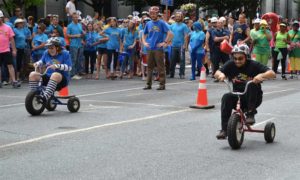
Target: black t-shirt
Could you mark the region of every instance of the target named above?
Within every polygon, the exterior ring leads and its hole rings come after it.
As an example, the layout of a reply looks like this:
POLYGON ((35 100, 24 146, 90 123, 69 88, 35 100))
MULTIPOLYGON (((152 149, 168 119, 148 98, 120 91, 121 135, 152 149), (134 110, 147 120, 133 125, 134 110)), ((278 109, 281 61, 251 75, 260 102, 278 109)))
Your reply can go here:
MULTIPOLYGON (((229 60, 231 61, 226 62, 222 68, 221 67, 220 71, 225 74, 228 79, 233 82, 233 87, 234 91, 236 91, 243 92, 246 84, 248 80, 249 81, 252 80, 255 76, 261 73, 263 73, 269 70, 270 69, 266 66, 258 62, 251 60, 247 60, 245 65, 243 67, 239 68, 236 66, 233 60, 229 60)), ((261 90, 261 86, 259 83, 258 85, 261 90)))

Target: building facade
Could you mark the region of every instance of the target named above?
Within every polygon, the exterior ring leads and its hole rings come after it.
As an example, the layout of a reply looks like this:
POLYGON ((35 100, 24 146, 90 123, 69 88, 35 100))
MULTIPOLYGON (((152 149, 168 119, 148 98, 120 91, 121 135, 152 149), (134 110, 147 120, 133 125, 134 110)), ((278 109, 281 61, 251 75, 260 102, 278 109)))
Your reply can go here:
POLYGON ((274 12, 280 15, 284 18, 292 19, 293 18, 298 18, 299 16, 299 4, 295 2, 293 1, 295 0, 261 0, 261 14, 263 14, 269 12, 274 12))

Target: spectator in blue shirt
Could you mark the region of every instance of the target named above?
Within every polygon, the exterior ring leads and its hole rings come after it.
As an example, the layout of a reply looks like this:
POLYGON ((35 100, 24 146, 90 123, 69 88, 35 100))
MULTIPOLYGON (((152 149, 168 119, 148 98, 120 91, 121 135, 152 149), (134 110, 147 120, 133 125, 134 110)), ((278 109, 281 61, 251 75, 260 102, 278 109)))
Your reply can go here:
POLYGON ((156 6, 152 6, 149 11, 152 21, 148 22, 144 30, 143 41, 144 44, 148 51, 148 62, 147 79, 147 83, 144 89, 145 90, 151 89, 152 87, 152 76, 153 70, 156 66, 158 71, 160 84, 159 88, 156 90, 165 90, 165 74, 164 55, 163 48, 167 46, 170 41, 171 33, 168 27, 164 21, 158 19, 159 9, 160 8, 156 6), (164 34, 168 34, 164 40, 164 34))
POLYGON ((181 12, 176 12, 175 16, 175 20, 176 22, 171 25, 170 29, 174 36, 173 40, 172 41, 172 49, 170 73, 170 77, 174 79, 176 63, 179 62, 180 64, 180 74, 179 72, 180 79, 184 79, 185 73, 185 51, 187 44, 187 38, 189 31, 189 30, 186 24, 183 23, 183 13, 181 12))
POLYGON ((19 81, 20 75, 20 73, 23 68, 24 64, 23 60, 25 59, 24 54, 25 56, 25 49, 27 45, 27 40, 30 39, 31 35, 30 34, 30 30, 26 27, 24 27, 24 20, 22 19, 16 19, 14 25, 15 23, 15 28, 13 28, 15 35, 14 37, 17 50, 16 63, 16 71, 17 75, 16 77, 17 81, 19 81))
POLYGON ((49 26, 49 32, 51 37, 51 33, 52 34, 54 29, 57 29, 59 33, 59 36, 64 38, 63 29, 59 24, 59 16, 57 15, 53 15, 52 18, 52 22, 49 26))
POLYGON ((48 39, 48 37, 44 32, 46 28, 46 26, 42 23, 40 23, 37 28, 37 34, 34 35, 31 45, 32 43, 32 56, 33 62, 35 62, 39 61, 42 56, 42 55, 46 49, 45 46, 46 42, 48 39))
POLYGON ((95 44, 97 36, 97 34, 93 29, 93 25, 92 23, 88 23, 87 26, 87 31, 84 37, 84 47, 85 65, 85 73, 87 74, 87 78, 92 78, 93 72, 94 72, 96 57, 96 48, 95 44), (90 77, 89 74, 89 66, 90 68, 90 77))
POLYGON ((82 39, 83 41, 84 32, 82 28, 82 26, 78 21, 78 16, 75 12, 72 16, 73 20, 67 27, 67 37, 70 38, 70 52, 72 61, 72 69, 71 73, 72 79, 81 79, 80 73, 82 72, 82 59, 81 59, 83 52, 82 39))
POLYGON ((121 47, 122 41, 122 32, 117 26, 117 19, 115 18, 110 18, 110 27, 108 27, 105 31, 104 29, 104 34, 107 34, 109 38, 109 40, 107 43, 107 51, 108 57, 107 64, 107 68, 110 69, 110 68, 112 61, 112 56, 114 57, 113 62, 113 74, 112 72, 111 76, 109 70, 107 76, 110 77, 111 77, 112 80, 116 78, 115 73, 117 65, 118 55, 119 57, 119 51, 121 47))
POLYGON ((123 46, 121 50, 127 54, 125 57, 125 58, 122 63, 121 72, 120 78, 122 78, 126 68, 129 64, 129 76, 130 80, 133 76, 134 70, 134 57, 136 53, 135 51, 135 47, 137 42, 138 36, 138 31, 137 33, 135 22, 133 22, 132 19, 129 23, 128 28, 125 29, 124 33, 123 42, 123 46))
POLYGON ((202 30, 202 26, 200 22, 195 22, 193 25, 193 30, 195 30, 190 33, 190 43, 191 51, 190 49, 191 59, 191 63, 192 65, 191 70, 191 75, 190 80, 195 80, 196 63, 197 61, 197 68, 199 68, 199 70, 202 66, 202 59, 204 58, 205 52, 203 47, 205 39, 205 34, 202 30))
POLYGON ((22 11, 20 7, 15 7, 14 12, 14 16, 11 17, 9 21, 10 21, 11 24, 14 24, 15 20, 19 18, 22 18, 22 11))
MULTIPOLYGON (((107 60, 107 42, 109 39, 107 35, 105 34, 103 34, 102 26, 98 26, 98 32, 96 38, 96 43, 93 45, 96 45, 98 53, 96 66, 97 72, 96 70, 96 75, 95 79, 98 80, 99 78, 100 71, 101 65, 101 61, 103 57, 103 59, 106 72, 106 76, 107 75, 108 75, 107 60)), ((107 76, 106 77, 106 78, 110 78, 107 76)))

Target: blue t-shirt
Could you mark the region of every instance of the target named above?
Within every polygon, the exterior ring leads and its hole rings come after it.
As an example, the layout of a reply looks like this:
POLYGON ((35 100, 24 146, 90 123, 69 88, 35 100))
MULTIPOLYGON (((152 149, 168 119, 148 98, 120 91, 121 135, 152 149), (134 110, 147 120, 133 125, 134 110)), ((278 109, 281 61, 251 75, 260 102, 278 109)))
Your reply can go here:
POLYGON ((246 29, 247 31, 248 25, 246 24, 241 24, 243 25, 237 24, 235 24, 233 28, 233 37, 232 44, 233 46, 236 45, 238 40, 243 40, 247 38, 246 29))
POLYGON ((107 49, 110 50, 118 50, 120 47, 120 41, 122 38, 122 30, 118 28, 114 28, 110 27, 108 28, 103 32, 109 36, 109 41, 107 43, 107 49))
POLYGON ((30 38, 30 34, 31 34, 29 29, 27 28, 13 28, 13 30, 15 34, 14 38, 15 42, 16 48, 22 49, 26 49, 25 48, 27 44, 26 39, 30 38))
MULTIPOLYGON (((200 41, 202 41, 202 44, 203 44, 205 40, 205 36, 206 37, 204 32, 202 31, 192 31, 190 34, 190 45, 193 50, 193 46, 194 48, 196 44, 200 41)), ((203 47, 202 45, 197 49, 197 51, 195 52, 199 53, 203 53, 204 48, 203 47)))
MULTIPOLYGON (((32 41, 33 41, 34 46, 38 46, 42 44, 42 43, 46 43, 47 39, 48 41, 48 36, 46 34, 42 33, 43 34, 36 34, 33 39, 32 41)), ((46 49, 45 47, 34 51, 35 54, 43 54, 46 49)))
POLYGON ((97 34, 96 32, 87 32, 84 37, 86 44, 84 48, 85 51, 96 51, 96 46, 92 46, 92 44, 94 44, 96 42, 97 34))
POLYGON ((172 42, 172 47, 176 47, 181 48, 184 44, 185 36, 189 33, 189 29, 186 24, 182 23, 175 23, 170 26, 170 30, 171 30, 174 36, 172 42))
MULTIPOLYGON (((142 42, 141 44, 141 48, 142 54, 147 54, 147 49, 143 44, 142 42)), ((141 40, 144 33, 144 30, 141 30, 139 34, 139 37, 141 40)))
POLYGON ((125 50, 129 48, 128 47, 134 44, 134 41, 138 39, 138 32, 136 31, 133 33, 129 31, 127 30, 129 29, 125 29, 124 32, 124 39, 123 37, 124 41, 124 48, 125 50))
POLYGON ((62 37, 58 37, 60 41, 61 47, 65 48, 66 44, 65 39, 62 37))
MULTIPOLYGON (((45 50, 41 59, 43 63, 47 67, 54 64, 65 64, 69 66, 70 67, 72 67, 72 62, 71 57, 68 51, 64 50, 60 53, 57 55, 53 57, 48 53, 48 50, 45 50)), ((61 73, 69 82, 69 73, 68 71, 64 71, 56 69, 56 70, 49 69, 46 73, 46 74, 50 78, 53 72, 57 72, 61 73)))
MULTIPOLYGON (((73 23, 70 23, 67 27, 67 34, 70 35, 83 34, 83 32, 82 25, 79 23, 76 24, 72 22, 73 23)), ((77 38, 70 38, 70 47, 76 47, 78 48, 83 47, 81 42, 82 40, 81 36, 79 39, 79 37, 77 38)))
POLYGON ((169 28, 164 21, 160 20, 156 21, 149 21, 146 25, 145 29, 144 30, 144 35, 147 35, 146 42, 149 43, 150 47, 149 51, 150 50, 162 50, 162 48, 158 48, 157 45, 160 43, 164 42, 164 34, 166 34, 169 30, 169 28))
MULTIPOLYGON (((98 44, 97 43, 97 48, 102 48, 106 49, 107 47, 107 40, 106 42, 98 44)), ((108 35, 104 34, 104 36, 101 35, 97 33, 96 36, 96 42, 100 41, 102 39, 106 37, 103 37, 108 35)))

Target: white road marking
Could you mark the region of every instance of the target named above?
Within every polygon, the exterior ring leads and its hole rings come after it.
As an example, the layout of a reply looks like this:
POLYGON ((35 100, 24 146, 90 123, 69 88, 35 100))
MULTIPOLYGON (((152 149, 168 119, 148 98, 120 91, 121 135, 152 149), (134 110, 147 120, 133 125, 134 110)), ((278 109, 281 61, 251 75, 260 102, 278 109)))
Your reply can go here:
MULTIPOLYGON (((112 93, 123 92, 135 90, 142 90, 142 87, 137 87, 137 88, 121 89, 122 90, 109 91, 96 93, 86 94, 79 95, 76 97, 84 97, 98 95, 108 94, 112 93)), ((170 83, 166 84, 167 86, 178 85, 178 84, 191 83, 191 81, 182 81, 184 82, 170 83)), ((160 85, 156 85, 154 87, 158 86, 160 85)))
POLYGON ((27 144, 36 142, 48 139, 65 135, 75 134, 76 133, 80 133, 97 129, 114 126, 126 124, 137 122, 145 121, 148 120, 162 117, 180 113, 191 111, 191 109, 182 109, 184 110, 173 111, 165 113, 150 116, 142 117, 144 118, 139 118, 128 120, 118 122, 110 123, 99 125, 94 126, 85 128, 67 131, 56 133, 46 135, 30 139, 12 143, 1 145, 0 148, 1 149, 27 144))
POLYGON ((284 92, 289 91, 296 90, 292 88, 290 89, 281 90, 277 91, 274 91, 263 93, 265 95, 271 94, 284 92))
POLYGON ((15 104, 1 105, 0 108, 10 107, 23 105, 26 103, 17 103, 15 104))
POLYGON ((259 123, 254 124, 252 127, 256 127, 262 125, 262 124, 266 124, 266 123, 275 119, 274 117, 271 118, 266 120, 259 123))
POLYGON ((187 107, 180 106, 166 105, 156 104, 142 103, 128 102, 112 101, 106 101, 90 100, 80 100, 83 102, 92 102, 107 103, 121 104, 136 105, 152 106, 157 107, 168 107, 181 108, 185 108, 187 107))

